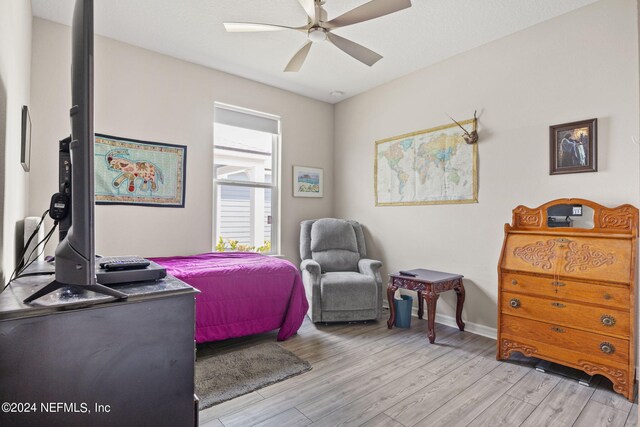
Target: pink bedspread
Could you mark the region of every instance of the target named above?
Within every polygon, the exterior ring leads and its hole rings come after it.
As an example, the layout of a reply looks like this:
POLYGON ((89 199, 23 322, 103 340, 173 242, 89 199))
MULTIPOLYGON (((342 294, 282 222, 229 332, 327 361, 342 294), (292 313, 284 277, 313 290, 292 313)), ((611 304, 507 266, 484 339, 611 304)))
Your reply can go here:
POLYGON ((255 253, 225 252, 227 253, 209 253, 191 256, 179 256, 151 259, 167 269, 167 273, 180 279, 201 291, 196 297, 196 339, 198 343, 256 334, 280 328, 277 338, 280 342, 295 334, 301 325, 308 308, 308 304, 300 275, 296 267, 288 261, 255 253))

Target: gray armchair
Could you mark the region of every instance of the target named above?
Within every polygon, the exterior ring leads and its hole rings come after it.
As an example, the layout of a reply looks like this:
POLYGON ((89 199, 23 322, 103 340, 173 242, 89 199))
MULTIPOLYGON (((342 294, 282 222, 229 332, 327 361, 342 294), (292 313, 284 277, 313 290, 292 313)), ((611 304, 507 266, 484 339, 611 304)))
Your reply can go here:
POLYGON ((366 251, 363 231, 359 222, 330 218, 301 221, 300 248, 302 278, 309 303, 309 316, 313 322, 357 321, 379 319, 382 309, 382 282, 379 270, 382 265, 380 261, 366 259, 366 251))

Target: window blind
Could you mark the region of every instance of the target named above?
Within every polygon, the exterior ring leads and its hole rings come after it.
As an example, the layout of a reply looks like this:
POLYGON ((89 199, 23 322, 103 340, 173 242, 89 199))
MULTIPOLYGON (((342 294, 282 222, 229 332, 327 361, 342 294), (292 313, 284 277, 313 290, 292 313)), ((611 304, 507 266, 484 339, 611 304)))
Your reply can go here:
POLYGON ((273 118, 262 115, 245 112, 219 106, 216 106, 214 112, 214 120, 216 123, 254 130, 274 134, 279 134, 279 121, 277 118, 273 118))

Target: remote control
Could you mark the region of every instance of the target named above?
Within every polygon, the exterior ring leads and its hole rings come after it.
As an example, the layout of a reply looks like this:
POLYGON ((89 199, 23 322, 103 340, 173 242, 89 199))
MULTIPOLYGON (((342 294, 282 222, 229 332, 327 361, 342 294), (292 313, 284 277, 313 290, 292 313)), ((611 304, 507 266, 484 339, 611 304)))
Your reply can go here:
POLYGON ((409 271, 399 271, 399 274, 405 276, 415 277, 418 275, 409 271))
POLYGON ((106 270, 122 270, 137 269, 141 269, 145 268, 150 265, 149 261, 143 258, 135 256, 128 256, 124 257, 113 257, 103 258, 100 263, 100 267, 106 270))

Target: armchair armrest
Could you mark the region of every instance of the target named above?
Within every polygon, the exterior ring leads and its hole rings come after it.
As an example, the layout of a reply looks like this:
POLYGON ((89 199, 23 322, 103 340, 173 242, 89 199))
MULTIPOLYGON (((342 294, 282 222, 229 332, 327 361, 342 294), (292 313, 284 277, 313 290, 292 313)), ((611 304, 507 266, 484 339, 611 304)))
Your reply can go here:
POLYGON ((376 283, 377 291, 377 314, 376 318, 379 319, 382 313, 382 309, 383 289, 382 280, 380 272, 380 268, 382 267, 382 262, 377 260, 367 259, 360 259, 358 263, 358 268, 361 274, 374 278, 376 283))
POLYGON ((302 261, 300 268, 303 272, 306 271, 313 277, 315 278, 319 278, 321 274, 321 268, 319 264, 315 261, 311 259, 306 259, 302 261))
POLYGON ((302 280, 309 303, 309 308, 308 315, 314 323, 321 321, 321 316, 322 312, 321 307, 321 268, 318 262, 311 259, 306 259, 301 262, 300 269, 302 273, 302 280))
POLYGON ((360 273, 373 277, 377 277, 379 274, 379 270, 382 266, 382 262, 377 260, 367 259, 360 259, 358 263, 358 268, 360 273))

